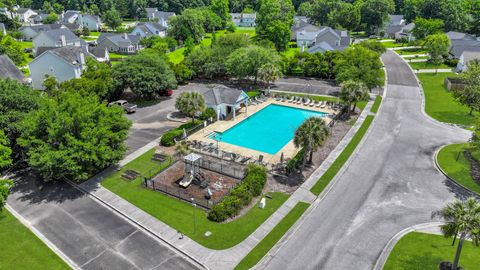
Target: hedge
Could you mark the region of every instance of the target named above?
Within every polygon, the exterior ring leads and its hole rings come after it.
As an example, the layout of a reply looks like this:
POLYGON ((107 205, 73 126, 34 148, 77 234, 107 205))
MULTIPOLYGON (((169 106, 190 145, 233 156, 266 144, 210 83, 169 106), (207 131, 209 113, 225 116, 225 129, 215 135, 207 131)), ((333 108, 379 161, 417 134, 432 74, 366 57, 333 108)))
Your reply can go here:
POLYGON ((252 198, 260 195, 267 180, 267 175, 265 167, 253 164, 248 164, 246 176, 242 182, 233 189, 229 195, 225 196, 221 202, 212 207, 208 214, 208 219, 217 222, 222 222, 230 217, 236 216, 243 206, 247 205, 251 202, 252 198))
POLYGON ((175 145, 175 143, 174 138, 175 138, 182 135, 183 131, 183 129, 187 130, 200 124, 201 124, 202 121, 197 120, 194 122, 190 122, 183 124, 176 128, 170 130, 163 134, 161 138, 160 143, 162 146, 171 146, 175 145))

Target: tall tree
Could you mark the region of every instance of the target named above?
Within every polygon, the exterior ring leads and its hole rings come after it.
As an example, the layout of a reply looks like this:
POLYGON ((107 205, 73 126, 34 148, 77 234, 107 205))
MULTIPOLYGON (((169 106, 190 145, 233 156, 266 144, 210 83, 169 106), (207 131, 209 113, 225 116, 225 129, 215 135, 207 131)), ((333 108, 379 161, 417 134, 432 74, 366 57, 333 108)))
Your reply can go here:
POLYGON ((227 65, 228 73, 233 76, 242 79, 249 77, 254 77, 254 82, 256 85, 258 79, 259 71, 262 66, 266 64, 272 63, 276 63, 278 57, 276 53, 271 50, 262 47, 256 46, 251 46, 247 47, 238 49, 230 54, 227 60, 227 65))
POLYGON ((7 198, 10 192, 10 190, 13 186, 14 184, 12 180, 0 178, 0 211, 1 211, 6 203, 7 198))
POLYGON ((280 49, 285 49, 290 37, 290 32, 285 29, 289 29, 293 23, 293 19, 295 12, 291 0, 260 0, 259 5, 259 9, 257 13, 256 24, 256 33, 260 38, 269 40, 275 43, 275 46, 280 49), (272 32, 276 30, 279 31, 278 33, 272 32))
POLYGON ((412 31, 413 36, 418 40, 421 40, 425 38, 430 35, 440 33, 443 31, 444 25, 443 21, 440 19, 430 19, 418 18, 413 21, 415 25, 412 31))
POLYGON ((110 10, 106 11, 103 17, 103 20, 106 25, 110 27, 114 30, 121 26, 122 20, 120 16, 120 14, 116 9, 112 7, 110 10))
POLYGON ((270 84, 274 82, 276 80, 282 75, 280 70, 277 64, 271 63, 267 63, 260 67, 258 74, 260 80, 263 81, 267 84, 268 88, 270 88, 270 84))
POLYGON ((409 22, 413 22, 416 18, 421 16, 422 14, 422 8, 423 0, 404 0, 403 10, 403 14, 406 21, 409 22))
POLYGON ((395 7, 393 0, 365 0, 361 7, 361 15, 362 21, 366 26, 366 31, 371 34, 378 34, 380 30, 384 27, 389 18, 389 14, 393 14, 395 7))
POLYGON ((352 112, 354 112, 356 108, 357 103, 361 101, 365 101, 369 99, 369 91, 363 82, 355 81, 351 80, 347 80, 342 83, 340 93, 339 95, 341 100, 350 107, 352 112))
POLYGON ((450 237, 459 238, 458 244, 454 259, 453 264, 451 269, 458 269, 461 252, 465 239, 470 239, 475 246, 478 246, 480 242, 480 202, 471 197, 464 201, 456 200, 453 202, 447 204, 442 210, 435 212, 433 216, 440 216, 445 220, 445 224, 440 226, 442 232, 445 237, 450 237))
POLYGON ((204 111, 206 107, 205 102, 203 95, 198 92, 182 92, 177 98, 175 104, 175 108, 177 109, 185 115, 191 117, 193 123, 196 115, 204 111))
POLYGON ((162 93, 163 91, 173 89, 177 87, 177 82, 174 74, 170 67, 162 56, 158 55, 158 53, 145 50, 145 51, 137 55, 130 57, 125 61, 115 66, 112 71, 116 93, 123 93, 124 90, 130 88, 135 95, 141 98, 151 99, 162 93))
POLYGON ((439 34, 434 34, 426 37, 424 45, 426 49, 430 56, 430 60, 433 64, 438 65, 442 64, 444 60, 448 55, 448 52, 451 44, 449 39, 447 35, 442 33, 437 33, 439 34))
POLYGON ((212 0, 210 6, 211 10, 218 16, 221 18, 222 22, 222 26, 225 27, 227 23, 230 19, 229 6, 229 1, 227 0, 212 0))
POLYGON ((302 165, 302 170, 304 169, 307 161, 307 157, 309 156, 309 163, 311 163, 313 158, 313 154, 317 149, 319 147, 323 145, 329 135, 329 130, 325 122, 322 118, 316 117, 311 117, 306 120, 299 126, 295 132, 294 138, 293 142, 294 142, 295 147, 304 149, 304 155, 302 165))
POLYGON ((472 115, 473 111, 480 111, 480 63, 477 61, 473 61, 468 63, 468 67, 466 71, 462 73, 461 78, 465 82, 466 86, 462 89, 455 89, 453 92, 454 97, 461 103, 469 107, 470 109, 470 115, 472 115))
POLYGON ((126 149, 124 142, 128 134, 128 130, 131 124, 129 120, 123 116, 123 110, 117 106, 107 107, 105 103, 100 103, 95 95, 84 96, 74 91, 62 91, 54 98, 42 98, 39 109, 29 113, 21 123, 23 131, 21 137, 16 141, 27 150, 28 164, 42 176, 45 181, 67 179, 82 181, 87 179, 99 171, 115 163, 124 157, 126 149))
POLYGON ((335 61, 335 66, 336 80, 340 83, 348 80, 361 81, 370 89, 374 88, 374 87, 383 85, 384 81, 382 75, 383 71, 381 62, 379 59, 379 54, 362 46, 354 46, 346 49, 335 61))
POLYGON ((4 36, 0 35, 0 56, 1 54, 5 54, 17 65, 22 65, 26 64, 26 55, 21 46, 19 42, 9 35, 4 36))
POLYGON ((10 143, 7 136, 5 134, 3 130, 0 130, 0 170, 8 166, 12 163, 12 156, 11 158, 12 151, 10 147, 10 143))
POLYGON ((206 20, 201 12, 197 10, 191 9, 185 9, 181 15, 174 16, 170 17, 168 22, 169 26, 168 31, 169 35, 182 42, 186 40, 190 37, 197 43, 201 41, 205 34, 204 24, 206 20))

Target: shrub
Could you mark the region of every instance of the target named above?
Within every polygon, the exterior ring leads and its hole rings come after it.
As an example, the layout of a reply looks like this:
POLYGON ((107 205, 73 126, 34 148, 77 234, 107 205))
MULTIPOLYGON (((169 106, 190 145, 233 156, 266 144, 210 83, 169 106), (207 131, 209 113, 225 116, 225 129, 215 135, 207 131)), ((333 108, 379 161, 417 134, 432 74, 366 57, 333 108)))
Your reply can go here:
POLYGON ((241 208, 251 202, 252 198, 260 195, 267 180, 267 175, 265 167, 259 165, 251 164, 247 167, 246 178, 232 190, 230 194, 224 197, 222 201, 213 207, 208 214, 208 219, 218 222, 222 222, 228 218, 237 215, 241 208))
POLYGON ((214 109, 212 108, 207 108, 207 109, 203 111, 201 115, 198 117, 202 120, 207 120, 211 118, 215 121, 217 119, 217 115, 214 109))
POLYGON ((304 153, 304 149, 302 148, 294 157, 287 162, 286 169, 287 174, 289 174, 300 167, 303 161, 304 153))
POLYGON ((445 62, 445 64, 451 67, 456 67, 458 63, 458 59, 446 59, 445 62))
POLYGON ((174 137, 175 138, 183 133, 183 130, 181 129, 174 129, 169 131, 168 131, 161 137, 160 144, 163 146, 171 146, 175 145, 174 137))
POLYGON ((172 69, 175 75, 175 77, 177 81, 179 84, 183 84, 185 83, 193 77, 193 71, 182 62, 178 64, 172 65, 172 69))

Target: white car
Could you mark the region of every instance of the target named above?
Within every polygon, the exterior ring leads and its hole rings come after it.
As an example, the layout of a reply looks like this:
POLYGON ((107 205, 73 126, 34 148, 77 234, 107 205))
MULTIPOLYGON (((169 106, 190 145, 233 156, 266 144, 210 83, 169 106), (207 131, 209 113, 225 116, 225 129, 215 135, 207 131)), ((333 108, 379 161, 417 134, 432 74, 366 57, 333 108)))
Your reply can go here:
POLYGON ((109 103, 109 106, 115 105, 119 105, 120 106, 128 113, 132 113, 136 112, 137 106, 137 105, 129 103, 125 100, 119 100, 109 103))

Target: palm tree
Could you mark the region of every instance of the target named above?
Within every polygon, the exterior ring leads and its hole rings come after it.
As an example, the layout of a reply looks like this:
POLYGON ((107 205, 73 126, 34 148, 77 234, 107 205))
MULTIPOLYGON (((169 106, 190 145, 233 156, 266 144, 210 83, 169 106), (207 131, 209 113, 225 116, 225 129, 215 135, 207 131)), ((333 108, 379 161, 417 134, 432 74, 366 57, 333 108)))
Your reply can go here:
POLYGON ((175 152, 175 156, 178 158, 180 158, 190 153, 191 152, 189 147, 185 141, 183 140, 178 144, 176 145, 175 152))
POLYGON ((444 237, 452 237, 456 238, 459 237, 459 240, 455 256, 452 268, 456 270, 458 266, 461 250, 465 239, 470 238, 474 245, 478 246, 480 241, 480 202, 471 197, 464 201, 457 200, 448 204, 441 210, 437 212, 434 212, 433 216, 439 216, 443 218, 446 223, 440 227, 444 237))
POLYGON ((351 111, 354 112, 357 104, 357 102, 362 101, 368 100, 369 96, 369 91, 367 87, 363 82, 351 80, 347 80, 341 84, 340 98, 343 102, 352 107, 351 111))
POLYGON ((312 162, 313 154, 319 146, 323 145, 329 134, 329 130, 325 122, 322 118, 316 117, 311 117, 304 122, 299 126, 295 132, 294 141, 295 147, 299 148, 304 147, 304 155, 302 163, 302 171, 305 167, 308 153, 310 155, 309 160, 310 164, 312 162))
POLYGON ((259 79, 263 81, 267 84, 268 88, 269 90, 270 88, 270 82, 273 82, 279 78, 282 74, 280 70, 276 64, 271 63, 267 63, 260 67, 259 71, 258 72, 259 79))
POLYGON ((206 106, 205 103, 203 95, 197 92, 182 92, 177 98, 175 104, 175 108, 187 116, 191 117, 192 118, 192 122, 194 122, 195 116, 197 113, 202 112, 204 111, 206 106))

